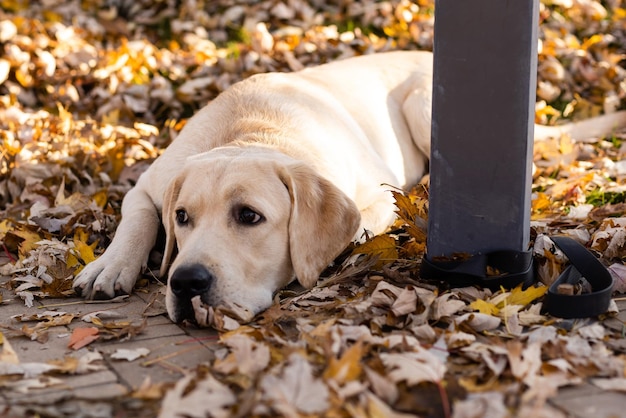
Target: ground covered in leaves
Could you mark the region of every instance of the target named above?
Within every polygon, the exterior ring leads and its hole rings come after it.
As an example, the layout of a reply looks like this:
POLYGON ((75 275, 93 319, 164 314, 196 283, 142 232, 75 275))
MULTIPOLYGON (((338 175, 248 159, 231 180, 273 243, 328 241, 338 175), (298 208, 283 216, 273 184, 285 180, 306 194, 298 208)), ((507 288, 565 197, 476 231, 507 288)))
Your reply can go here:
MULTIPOLYGON (((8 294, 30 306, 35 300, 70 295, 73 276, 107 247, 117 226, 121 200, 140 174, 176 136, 189 116, 233 83, 258 72, 289 71, 355 55, 397 49, 432 49, 434 4, 431 0, 405 1, 173 1, 76 0, 66 1, 0 0, 0 275, 8 294)), ((420 188, 407 197, 397 194, 400 219, 393 233, 374 238, 354 251, 366 255, 354 265, 339 262, 312 292, 283 291, 272 308, 244 327, 224 314, 212 320, 222 331, 216 355, 163 393, 162 416, 456 416, 561 416, 545 402, 560 387, 588 380, 603 388, 626 391, 624 325, 610 314, 598 320, 563 321, 540 314, 544 286, 493 293, 475 288, 449 290, 420 282, 417 272, 424 249, 423 221, 427 215, 427 190, 420 188)), ((617 300, 626 289, 626 189, 626 135, 592 139, 578 145, 563 137, 536 145, 533 193, 533 237, 542 282, 553 280, 565 261, 542 234, 564 232, 593 250, 610 269, 616 280, 617 300)), ((626 108, 626 6, 622 0, 543 0, 541 10, 536 120, 544 124, 582 118, 626 108)), ((39 376, 53 377, 59 366, 26 372, 0 333, 0 388, 39 376)), ((101 338, 132 338, 141 328, 76 336, 77 345, 101 338)), ((93 358, 83 359, 83 372, 99 360, 95 351, 93 358)), ((63 324, 66 319, 48 320, 44 328, 63 324)), ((37 332, 23 336, 37 340, 37 332)))

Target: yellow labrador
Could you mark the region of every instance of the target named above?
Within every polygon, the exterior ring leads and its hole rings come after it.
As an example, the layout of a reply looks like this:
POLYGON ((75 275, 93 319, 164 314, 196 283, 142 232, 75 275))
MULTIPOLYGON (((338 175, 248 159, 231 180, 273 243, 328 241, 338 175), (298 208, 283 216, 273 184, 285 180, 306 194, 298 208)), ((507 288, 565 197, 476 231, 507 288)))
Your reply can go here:
MULTIPOLYGON (((406 188, 416 184, 425 173, 430 147, 432 54, 425 52, 393 52, 349 59, 293 73, 258 74, 231 87, 194 116, 167 150, 142 176, 123 201, 122 221, 110 246, 100 258, 90 264, 75 278, 74 289, 86 297, 108 298, 120 293, 130 293, 155 241, 161 218, 168 237, 160 274, 169 274, 166 300, 169 315, 174 322, 195 318, 190 299, 199 296, 207 305, 237 307, 249 319, 272 304, 273 293, 296 278, 306 288, 314 285, 321 271, 351 242, 367 230, 376 234, 384 231, 394 220, 394 208, 388 185, 406 188)), ((626 116, 622 113, 560 128, 540 127, 541 137, 567 132, 583 137, 605 133, 626 122, 626 116)))

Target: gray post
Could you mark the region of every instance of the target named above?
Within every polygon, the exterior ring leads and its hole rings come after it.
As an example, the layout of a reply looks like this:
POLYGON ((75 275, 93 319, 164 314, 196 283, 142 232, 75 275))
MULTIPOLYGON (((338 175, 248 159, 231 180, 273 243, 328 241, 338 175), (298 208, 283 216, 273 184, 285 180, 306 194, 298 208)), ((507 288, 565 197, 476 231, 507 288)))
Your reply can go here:
POLYGON ((429 220, 426 258, 446 257, 459 253, 475 255, 498 250, 525 251, 529 244, 531 172, 537 55, 537 33, 539 0, 437 0, 435 10, 434 74, 429 220))

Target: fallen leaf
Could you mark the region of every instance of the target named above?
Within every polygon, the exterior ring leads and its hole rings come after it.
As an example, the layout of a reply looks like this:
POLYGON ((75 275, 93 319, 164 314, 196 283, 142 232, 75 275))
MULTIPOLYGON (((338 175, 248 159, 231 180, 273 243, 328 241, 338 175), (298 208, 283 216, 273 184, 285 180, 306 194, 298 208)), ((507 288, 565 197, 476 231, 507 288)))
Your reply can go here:
POLYGON ((499 314, 500 309, 499 311, 498 307, 491 303, 481 299, 477 299, 469 304, 470 308, 479 312, 483 314, 495 316, 499 314))
POLYGON ((131 362, 137 359, 142 357, 146 357, 150 352, 150 350, 146 348, 137 348, 133 349, 117 349, 110 357, 115 360, 125 360, 131 362))
POLYGON ((94 327, 83 327, 74 329, 70 337, 70 340, 67 347, 74 350, 78 350, 83 347, 98 339, 99 337, 99 329, 94 327))
POLYGON ((439 358, 425 350, 420 350, 416 352, 394 353, 381 353, 380 357, 388 371, 388 377, 397 383, 404 381, 409 385, 415 385, 424 382, 430 382, 437 383, 441 381, 447 369, 445 365, 441 362, 439 358))
POLYGON ((149 400, 160 400, 164 398, 165 394, 171 385, 170 383, 152 383, 150 376, 147 376, 142 383, 131 395, 134 399, 149 400))
POLYGON ((416 292, 411 286, 407 286, 407 287, 403 289, 391 306, 391 310, 395 316, 400 316, 405 315, 416 311, 418 298, 416 292))
POLYGON ((394 404, 399 397, 398 388, 394 382, 384 375, 378 373, 368 367, 364 367, 365 373, 374 393, 388 404, 394 404))
POLYGON ((35 393, 39 389, 43 389, 61 385, 64 383, 61 379, 49 376, 39 376, 39 377, 27 379, 23 379, 12 382, 6 382, 1 385, 16 392, 25 394, 31 392, 35 393))
POLYGON ((388 263, 395 261, 399 257, 395 240, 391 236, 385 235, 377 235, 356 247, 352 253, 354 255, 359 254, 363 254, 373 258, 376 257, 378 260, 374 268, 379 268, 388 263))
POLYGON ((329 392, 327 386, 318 378, 314 378, 311 366, 300 354, 294 353, 289 356, 286 366, 277 374, 265 374, 260 383, 264 398, 274 410, 287 416, 297 416, 298 412, 306 414, 321 414, 329 408, 329 392))
POLYGON ((223 337, 221 342, 230 348, 230 354, 222 360, 217 360, 214 365, 214 369, 223 373, 230 373, 237 372, 247 376, 253 377, 260 373, 269 365, 270 359, 270 348, 263 342, 256 341, 248 335, 242 334, 231 334, 223 337))
POLYGON ((16 353, 9 342, 1 332, 0 334, 0 340, 2 343, 2 350, 0 353, 0 363, 13 364, 19 364, 19 359, 16 353))
POLYGON ((200 417, 227 418, 231 416, 230 407, 235 404, 237 400, 231 389, 227 386, 221 383, 210 374, 196 377, 188 375, 176 382, 175 386, 166 393, 161 406, 159 417, 165 418, 176 417, 200 417))
POLYGON ((506 298, 504 302, 497 305, 500 309, 506 305, 517 305, 526 306, 540 297, 544 295, 548 288, 545 286, 531 286, 524 290, 522 290, 522 284, 511 290, 510 295, 506 298))
POLYGON ((332 357, 329 359, 329 363, 323 375, 324 379, 332 379, 341 385, 353 380, 358 379, 362 371, 363 343, 360 341, 346 349, 346 350, 339 359, 332 357))
POLYGON ((609 266, 608 269, 615 282, 613 289, 614 292, 621 293, 626 293, 626 265, 619 263, 614 263, 609 266))

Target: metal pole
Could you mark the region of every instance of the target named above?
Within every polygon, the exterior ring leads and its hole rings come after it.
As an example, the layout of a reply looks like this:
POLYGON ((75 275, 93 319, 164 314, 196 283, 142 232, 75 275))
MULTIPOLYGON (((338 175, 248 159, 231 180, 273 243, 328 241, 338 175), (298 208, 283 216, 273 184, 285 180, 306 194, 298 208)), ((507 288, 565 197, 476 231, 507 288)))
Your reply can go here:
POLYGON ((426 258, 448 257, 456 253, 474 255, 499 250, 525 251, 529 244, 531 172, 537 57, 537 33, 539 0, 437 0, 435 10, 434 74, 429 220, 426 258))

